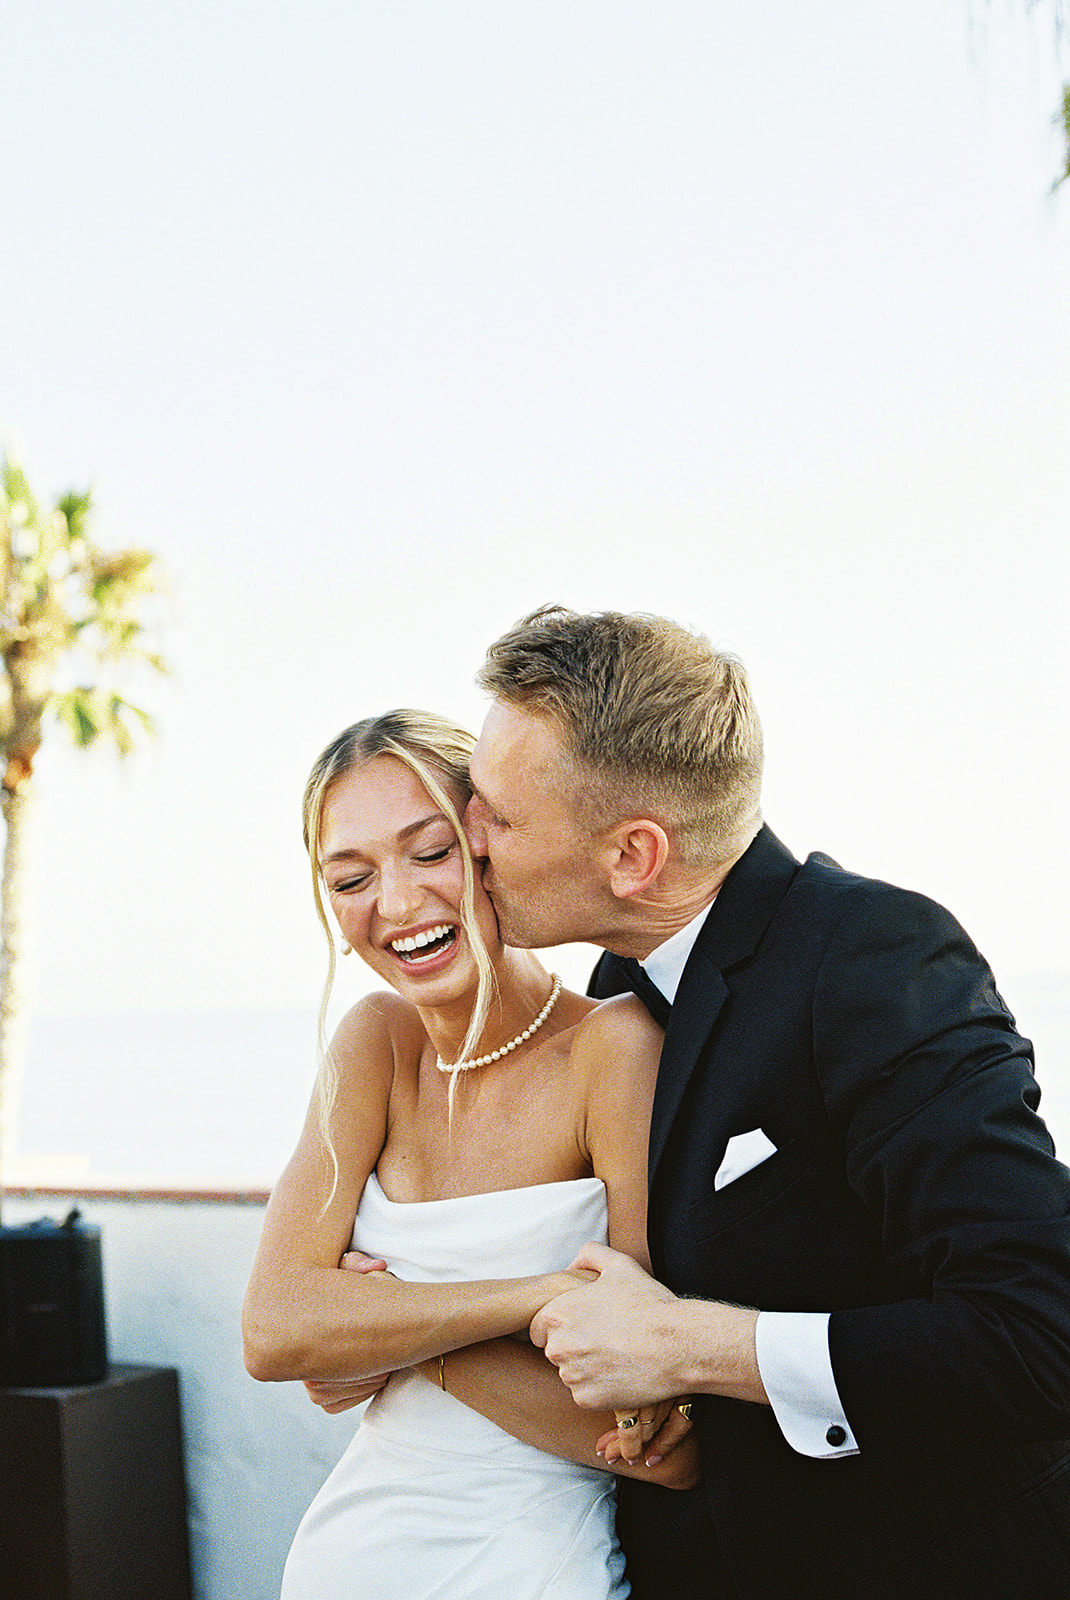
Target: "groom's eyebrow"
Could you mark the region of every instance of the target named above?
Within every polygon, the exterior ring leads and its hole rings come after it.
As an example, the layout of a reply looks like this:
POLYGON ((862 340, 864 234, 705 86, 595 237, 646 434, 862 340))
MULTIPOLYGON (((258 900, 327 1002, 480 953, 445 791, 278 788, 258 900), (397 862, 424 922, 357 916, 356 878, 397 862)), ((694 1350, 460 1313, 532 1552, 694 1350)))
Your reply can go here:
POLYGON ((471 772, 469 772, 469 787, 473 796, 479 800, 485 805, 490 805, 490 802, 481 787, 472 779, 471 772))
POLYGON ((495 802, 485 794, 486 793, 470 780, 470 785, 473 794, 492 814, 497 820, 504 820, 495 802))

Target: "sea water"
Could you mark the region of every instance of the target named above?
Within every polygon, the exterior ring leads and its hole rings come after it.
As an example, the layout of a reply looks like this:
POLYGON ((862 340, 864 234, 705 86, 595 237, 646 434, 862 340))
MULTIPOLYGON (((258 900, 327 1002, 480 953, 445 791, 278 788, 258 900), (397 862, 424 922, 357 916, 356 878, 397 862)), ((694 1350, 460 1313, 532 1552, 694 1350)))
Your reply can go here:
POLYGON ((38 1017, 32 1026, 14 1158, 7 1163, 5 1183, 91 1183, 95 1186, 244 1189, 271 1187, 295 1145, 313 1087, 317 1058, 315 1012, 296 1009, 38 1017))
MULTIPOLYGON (((317 1055, 315 1010, 267 1010, 40 1018, 33 1025, 14 1159, 7 1164, 3 1182, 128 1187, 255 1189, 271 1187, 297 1139, 314 1082, 317 1055)), ((1021 1029, 1034 1042, 1045 1117, 1064 1160, 1070 1160, 1070 980, 1066 974, 1026 974, 1008 979, 1001 987, 1021 1029)))

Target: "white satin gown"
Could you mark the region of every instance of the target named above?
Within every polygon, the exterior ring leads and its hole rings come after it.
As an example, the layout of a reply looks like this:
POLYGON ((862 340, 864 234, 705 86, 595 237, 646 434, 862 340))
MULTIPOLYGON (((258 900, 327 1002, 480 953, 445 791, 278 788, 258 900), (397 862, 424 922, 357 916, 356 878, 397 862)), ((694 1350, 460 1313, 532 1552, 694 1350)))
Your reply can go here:
MULTIPOLYGON (((623 1600, 629 1592, 614 1526, 613 1475, 562 1460, 516 1440, 416 1371, 398 1372, 370 1403, 353 1440, 298 1527, 285 1569, 281 1600, 623 1600)), ((425 1202, 403 1203, 388 1200, 374 1173, 365 1185, 353 1234, 353 1247, 383 1257, 394 1274, 407 1281, 439 1281, 521 1276, 562 1269, 584 1243, 607 1238, 605 1185, 593 1178, 425 1202)))

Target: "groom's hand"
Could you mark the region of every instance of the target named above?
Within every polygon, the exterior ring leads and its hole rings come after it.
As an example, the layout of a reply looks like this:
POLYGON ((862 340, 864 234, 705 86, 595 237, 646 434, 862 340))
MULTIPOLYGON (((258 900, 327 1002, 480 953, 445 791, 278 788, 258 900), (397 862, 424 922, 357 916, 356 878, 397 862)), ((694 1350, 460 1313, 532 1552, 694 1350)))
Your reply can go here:
POLYGON ((572 1265, 600 1272, 597 1281, 558 1297, 544 1306, 531 1323, 531 1342, 543 1347, 579 1405, 594 1409, 628 1407, 639 1397, 647 1404, 682 1394, 710 1393, 769 1405, 756 1358, 757 1309, 691 1299, 679 1299, 627 1257, 602 1245, 588 1244, 572 1265))
POLYGON ((672 1311, 679 1303, 673 1293, 644 1272, 630 1257, 602 1245, 589 1244, 577 1256, 571 1267, 597 1271, 597 1280, 550 1301, 534 1318, 530 1328, 531 1342, 543 1348, 578 1404, 591 1409, 615 1409, 629 1406, 640 1395, 646 1403, 671 1399, 688 1388, 676 1369, 672 1333, 672 1311))

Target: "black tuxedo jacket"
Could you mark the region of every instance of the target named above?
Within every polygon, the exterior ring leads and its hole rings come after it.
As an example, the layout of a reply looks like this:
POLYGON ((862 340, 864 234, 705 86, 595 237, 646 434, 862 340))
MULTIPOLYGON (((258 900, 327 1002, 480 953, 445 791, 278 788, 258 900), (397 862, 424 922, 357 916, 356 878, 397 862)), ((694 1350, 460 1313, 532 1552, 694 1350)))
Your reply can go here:
MULTIPOLYGON (((804 1457, 787 1446, 770 1408, 706 1396, 695 1406, 705 1477, 702 1511, 665 1491, 622 1487, 620 1523, 638 1600, 684 1593, 680 1576, 661 1582, 666 1542, 701 1547, 702 1578, 688 1593, 770 1600, 839 1596, 981 1600, 1070 1595, 1070 1173, 1058 1164, 1038 1107, 1030 1054, 976 949, 946 910, 915 894, 849 874, 821 855, 800 865, 765 827, 720 890, 685 969, 666 1032, 651 1125, 649 1239, 655 1274, 677 1293, 776 1310, 831 1311, 830 1348, 837 1386, 861 1453, 832 1461, 804 1457), (725 1188, 713 1188, 729 1137, 761 1128, 777 1152, 725 1188)), ((610 955, 600 961, 591 989, 600 996, 622 988, 610 955)))

